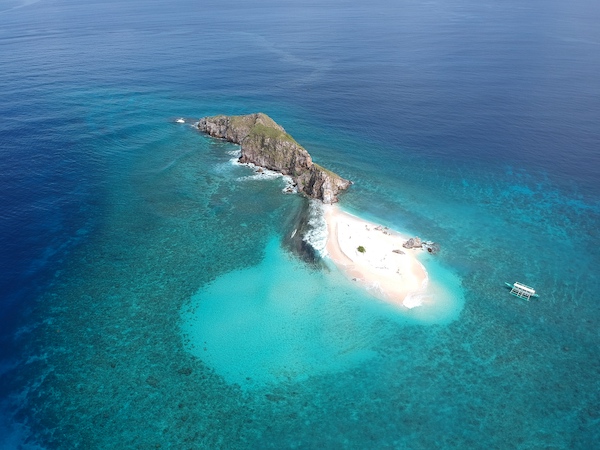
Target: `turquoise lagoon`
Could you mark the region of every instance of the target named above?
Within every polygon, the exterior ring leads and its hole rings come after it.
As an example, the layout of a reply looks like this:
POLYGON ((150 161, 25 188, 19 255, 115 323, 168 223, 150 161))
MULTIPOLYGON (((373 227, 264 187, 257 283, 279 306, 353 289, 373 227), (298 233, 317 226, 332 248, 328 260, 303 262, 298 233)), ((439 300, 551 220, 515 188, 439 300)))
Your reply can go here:
POLYGON ((183 317, 184 340, 189 351, 231 382, 247 388, 264 388, 266 383, 297 382, 318 374, 340 372, 363 364, 375 355, 374 347, 400 326, 447 323, 457 318, 464 302, 459 279, 448 270, 435 263, 428 264, 430 279, 426 293, 419 294, 423 306, 411 309, 385 304, 366 290, 354 285, 328 259, 319 266, 310 265, 282 249, 280 237, 274 237, 267 242, 263 259, 257 266, 231 272, 218 278, 200 290, 184 308, 183 317))

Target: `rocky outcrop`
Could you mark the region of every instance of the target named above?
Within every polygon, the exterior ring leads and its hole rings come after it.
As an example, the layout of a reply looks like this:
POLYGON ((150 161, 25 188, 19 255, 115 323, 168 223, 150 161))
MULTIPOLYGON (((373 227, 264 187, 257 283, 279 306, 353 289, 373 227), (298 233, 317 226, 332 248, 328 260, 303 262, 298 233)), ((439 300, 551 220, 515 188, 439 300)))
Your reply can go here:
POLYGON ((417 248, 422 248, 422 242, 421 240, 418 236, 414 238, 411 238, 403 244, 403 247, 408 249, 417 248))
MULTIPOLYGON (((418 236, 414 238, 411 238, 403 244, 403 247, 409 249, 424 249, 431 253, 435 254, 439 253, 440 249, 439 244, 431 241, 422 241, 418 236)), ((395 253, 399 251, 394 250, 395 253)))
POLYGON ((299 144, 279 125, 264 113, 258 113, 242 116, 226 116, 222 115, 202 118, 199 123, 197 128, 213 137, 222 138, 234 143, 241 145, 240 163, 252 163, 261 167, 291 176, 299 191, 310 197, 319 199, 326 203, 335 203, 339 192, 348 188, 350 182, 314 163, 309 153, 299 144))

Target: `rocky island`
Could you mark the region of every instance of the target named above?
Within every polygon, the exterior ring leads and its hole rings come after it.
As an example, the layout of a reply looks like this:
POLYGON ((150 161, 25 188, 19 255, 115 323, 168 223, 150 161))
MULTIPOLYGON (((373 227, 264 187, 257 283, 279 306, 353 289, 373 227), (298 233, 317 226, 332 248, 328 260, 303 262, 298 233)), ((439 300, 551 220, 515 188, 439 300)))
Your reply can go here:
POLYGON ((364 220, 341 209, 336 203, 339 192, 347 189, 351 182, 314 163, 309 153, 299 144, 278 124, 265 114, 258 113, 242 116, 229 116, 221 115, 201 118, 197 125, 199 130, 213 137, 226 140, 241 145, 240 162, 253 164, 291 177, 298 191, 310 198, 321 200, 325 205, 314 202, 303 202, 303 206, 291 220, 282 244, 308 263, 328 265, 330 260, 353 283, 358 284, 375 297, 404 310, 413 310, 411 317, 435 322, 456 310, 456 298, 445 294, 436 284, 430 286, 428 273, 418 257, 424 250, 430 253, 439 253, 439 245, 430 241, 422 241, 419 237, 409 238, 387 227, 364 220), (325 243, 321 242, 324 231, 325 243))
POLYGON ((324 168, 314 163, 309 153, 288 134, 286 130, 265 114, 259 113, 240 116, 228 116, 222 115, 201 118, 198 124, 199 130, 213 137, 225 139, 241 146, 241 155, 239 161, 243 163, 249 163, 290 176, 300 192, 311 198, 318 199, 327 204, 335 203, 339 192, 348 188, 351 182, 324 168))

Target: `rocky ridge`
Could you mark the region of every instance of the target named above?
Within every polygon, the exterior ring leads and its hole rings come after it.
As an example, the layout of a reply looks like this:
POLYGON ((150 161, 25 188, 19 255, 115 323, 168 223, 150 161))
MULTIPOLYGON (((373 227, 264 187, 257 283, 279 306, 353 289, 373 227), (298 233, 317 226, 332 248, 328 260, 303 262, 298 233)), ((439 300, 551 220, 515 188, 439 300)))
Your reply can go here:
POLYGON ((337 196, 339 192, 348 188, 351 182, 324 168, 314 163, 309 153, 299 144, 279 125, 263 112, 241 116, 231 116, 219 115, 200 119, 198 126, 199 130, 217 138, 225 139, 241 146, 241 155, 239 161, 243 163, 252 163, 261 167, 291 176, 299 191, 311 198, 319 199, 325 203, 334 203, 338 201, 337 196))

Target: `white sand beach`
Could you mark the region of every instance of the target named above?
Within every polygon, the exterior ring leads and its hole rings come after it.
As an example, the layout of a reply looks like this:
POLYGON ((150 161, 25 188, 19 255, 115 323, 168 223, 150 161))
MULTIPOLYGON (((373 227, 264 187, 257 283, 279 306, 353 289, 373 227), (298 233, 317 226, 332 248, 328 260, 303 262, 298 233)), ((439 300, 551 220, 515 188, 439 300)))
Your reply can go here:
POLYGON ((387 302, 407 308, 413 308, 421 305, 421 296, 417 294, 427 289, 428 275, 423 265, 417 260, 416 255, 420 250, 402 248, 402 244, 409 238, 389 229, 361 219, 343 211, 337 205, 325 205, 325 219, 328 227, 327 252, 330 259, 351 279, 361 284, 375 296, 387 302), (359 247, 364 248, 364 252, 359 251, 359 247))

